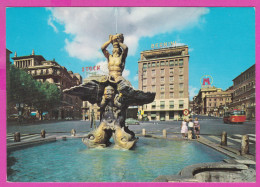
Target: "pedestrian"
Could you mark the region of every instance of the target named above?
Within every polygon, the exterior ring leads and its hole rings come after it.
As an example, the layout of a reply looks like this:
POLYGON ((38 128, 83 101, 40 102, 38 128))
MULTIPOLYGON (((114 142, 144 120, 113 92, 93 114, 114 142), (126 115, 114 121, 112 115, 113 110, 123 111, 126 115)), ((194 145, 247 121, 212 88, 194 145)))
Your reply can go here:
POLYGON ((197 116, 194 121, 194 127, 196 138, 197 140, 200 136, 200 126, 197 116))
POLYGON ((194 128, 194 124, 192 120, 192 118, 190 118, 189 121, 188 126, 188 130, 191 130, 192 132, 192 139, 195 139, 194 128))
POLYGON ((184 118, 181 124, 181 130, 182 138, 185 139, 187 135, 188 130, 186 118, 185 120, 184 118))

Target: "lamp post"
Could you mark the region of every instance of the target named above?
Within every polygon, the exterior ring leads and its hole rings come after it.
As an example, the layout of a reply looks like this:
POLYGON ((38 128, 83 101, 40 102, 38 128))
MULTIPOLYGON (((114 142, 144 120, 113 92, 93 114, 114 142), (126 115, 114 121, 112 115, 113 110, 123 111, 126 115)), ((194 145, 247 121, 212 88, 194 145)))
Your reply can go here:
POLYGON ((22 121, 22 116, 24 105, 23 103, 18 103, 17 102, 16 107, 18 111, 18 121, 20 125, 22 121))

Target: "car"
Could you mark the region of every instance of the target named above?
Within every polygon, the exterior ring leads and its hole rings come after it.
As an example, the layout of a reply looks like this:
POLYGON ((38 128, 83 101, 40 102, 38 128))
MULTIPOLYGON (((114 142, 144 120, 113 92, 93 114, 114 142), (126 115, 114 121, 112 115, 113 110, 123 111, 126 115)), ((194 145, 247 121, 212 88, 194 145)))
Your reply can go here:
POLYGON ((131 118, 127 118, 125 121, 125 125, 140 125, 139 121, 135 119, 131 118))

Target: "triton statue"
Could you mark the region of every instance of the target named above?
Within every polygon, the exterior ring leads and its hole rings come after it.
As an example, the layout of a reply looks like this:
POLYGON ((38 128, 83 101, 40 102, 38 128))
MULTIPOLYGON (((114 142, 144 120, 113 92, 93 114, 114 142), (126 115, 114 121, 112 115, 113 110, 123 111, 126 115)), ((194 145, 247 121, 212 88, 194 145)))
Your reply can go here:
POLYGON ((134 90, 130 82, 123 78, 122 75, 125 65, 125 61, 127 56, 128 48, 124 43, 124 38, 123 34, 117 34, 115 35, 110 35, 108 41, 104 43, 101 49, 108 61, 109 76, 104 75, 94 79, 88 79, 83 84, 64 90, 64 93, 79 96, 84 101, 88 101, 92 104, 97 104, 100 108, 100 123, 98 127, 92 131, 84 138, 81 140, 89 147, 106 147, 111 145, 110 138, 113 136, 116 147, 127 149, 133 148, 138 139, 133 132, 129 130, 127 126, 125 126, 126 113, 127 109, 130 105, 141 105, 151 103, 154 99, 156 93, 145 92, 138 90, 134 90), (111 43, 113 46, 112 56, 106 49, 111 43))

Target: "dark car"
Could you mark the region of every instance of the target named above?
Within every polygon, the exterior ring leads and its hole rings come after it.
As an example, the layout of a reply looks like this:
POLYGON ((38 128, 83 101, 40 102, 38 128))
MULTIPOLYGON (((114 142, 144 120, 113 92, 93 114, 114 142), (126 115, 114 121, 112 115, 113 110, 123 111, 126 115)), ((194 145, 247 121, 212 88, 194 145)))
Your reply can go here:
POLYGON ((135 119, 131 118, 129 118, 125 120, 125 125, 140 125, 139 121, 135 119))

